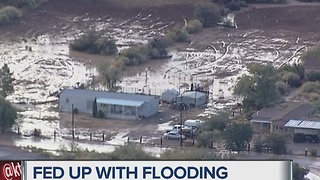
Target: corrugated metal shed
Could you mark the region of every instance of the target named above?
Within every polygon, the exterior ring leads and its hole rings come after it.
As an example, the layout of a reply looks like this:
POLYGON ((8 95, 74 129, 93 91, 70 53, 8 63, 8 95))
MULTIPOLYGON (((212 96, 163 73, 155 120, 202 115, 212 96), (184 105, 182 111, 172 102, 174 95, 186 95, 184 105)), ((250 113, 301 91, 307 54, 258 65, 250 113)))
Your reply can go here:
POLYGON ((116 99, 120 99, 137 101, 141 101, 148 102, 155 98, 157 96, 147 95, 133 94, 116 92, 100 91, 93 90, 79 89, 66 89, 62 91, 61 95, 72 96, 76 96, 95 97, 95 96, 97 97, 101 96, 105 98, 116 99))
POLYGON ((99 98, 98 100, 97 98, 97 103, 104 104, 114 105, 127 106, 139 107, 140 106, 145 102, 141 101, 137 101, 129 100, 115 99, 99 98))
POLYGON ((300 120, 289 120, 285 125, 285 127, 298 127, 299 125, 302 121, 300 120))
POLYGON ((296 120, 289 120, 285 125, 285 127, 297 128, 306 129, 313 129, 320 130, 320 121, 312 121, 296 120))

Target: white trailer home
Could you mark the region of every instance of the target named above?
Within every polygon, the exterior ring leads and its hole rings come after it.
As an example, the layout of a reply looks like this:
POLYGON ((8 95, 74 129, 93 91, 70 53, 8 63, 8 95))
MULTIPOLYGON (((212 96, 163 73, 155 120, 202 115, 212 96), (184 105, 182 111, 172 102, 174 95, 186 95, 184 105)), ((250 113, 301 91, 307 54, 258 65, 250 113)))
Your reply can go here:
POLYGON ((153 115, 159 112, 159 107, 160 97, 158 96, 136 94, 122 93, 115 92, 99 91, 80 89, 66 89, 60 94, 59 101, 59 108, 61 112, 72 112, 72 104, 76 110, 77 109, 79 113, 86 113, 91 114, 94 99, 96 98, 98 110, 102 110, 105 114, 105 118, 124 119, 142 119, 153 115))

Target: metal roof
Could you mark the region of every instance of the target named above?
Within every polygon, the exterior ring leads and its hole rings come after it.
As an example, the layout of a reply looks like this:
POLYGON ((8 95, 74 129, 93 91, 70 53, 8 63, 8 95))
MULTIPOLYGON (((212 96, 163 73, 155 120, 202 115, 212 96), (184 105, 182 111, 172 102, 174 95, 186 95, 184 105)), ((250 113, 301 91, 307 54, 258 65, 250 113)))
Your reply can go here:
POLYGON ((143 101, 139 101, 129 100, 115 99, 99 98, 98 100, 97 98, 97 103, 104 104, 114 105, 127 106, 139 107, 140 106, 145 102, 143 101))
POLYGON ((289 120, 285 125, 285 127, 299 128, 306 129, 313 129, 320 130, 320 121, 312 121, 296 120, 289 120))
POLYGON ((61 96, 69 96, 90 97, 94 98, 95 96, 98 100, 98 98, 117 99, 129 100, 136 101, 150 102, 153 99, 157 97, 157 96, 148 95, 134 94, 117 92, 99 91, 95 90, 79 89, 64 89, 60 95, 61 96))
POLYGON ((182 97, 196 98, 200 98, 201 97, 206 96, 206 94, 202 92, 194 91, 186 91, 188 92, 184 92, 182 95, 182 97))

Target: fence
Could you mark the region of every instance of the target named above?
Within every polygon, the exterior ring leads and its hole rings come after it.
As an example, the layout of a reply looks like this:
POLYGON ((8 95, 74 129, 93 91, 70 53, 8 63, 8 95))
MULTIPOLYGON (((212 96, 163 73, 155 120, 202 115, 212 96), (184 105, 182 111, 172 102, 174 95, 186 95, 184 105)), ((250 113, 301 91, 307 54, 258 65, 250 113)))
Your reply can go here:
MULTIPOLYGON (((54 130, 52 136, 45 136, 41 135, 41 130, 35 128, 32 133, 28 134, 29 133, 23 134, 18 129, 18 135, 28 137, 36 137, 56 140, 59 137, 66 140, 73 140, 77 142, 92 143, 106 143, 106 145, 116 145, 135 144, 145 146, 161 147, 168 148, 180 147, 180 140, 168 140, 161 137, 148 137, 144 136, 136 137, 130 136, 118 138, 120 139, 115 138, 118 143, 110 143, 116 135, 115 133, 104 133, 106 132, 99 133, 87 132, 77 133, 72 131, 64 133, 54 130)), ((182 147, 192 147, 196 145, 196 139, 191 139, 182 140, 182 147)), ((214 142, 211 141, 209 148, 214 148, 214 142)))

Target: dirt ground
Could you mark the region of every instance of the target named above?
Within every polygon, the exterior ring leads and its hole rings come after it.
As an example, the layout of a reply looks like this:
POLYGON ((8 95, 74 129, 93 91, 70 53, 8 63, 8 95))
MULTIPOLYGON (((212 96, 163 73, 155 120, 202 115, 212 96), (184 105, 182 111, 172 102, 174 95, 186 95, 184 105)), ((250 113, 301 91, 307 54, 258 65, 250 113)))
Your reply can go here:
MULTIPOLYGON (((76 130, 87 129, 93 133, 103 132, 112 133, 123 132, 127 132, 125 136, 131 137, 135 139, 144 136, 150 138, 162 136, 164 132, 158 130, 158 125, 171 121, 172 121, 172 124, 176 124, 180 123, 180 113, 178 110, 170 109, 167 107, 161 107, 159 113, 143 120, 130 120, 108 119, 102 119, 94 118, 87 114, 76 114, 74 118, 75 120, 75 126, 76 130)), ((71 113, 61 112, 59 115, 60 128, 65 129, 71 129, 71 113)), ((204 109, 190 109, 182 112, 182 118, 184 122, 184 120, 196 118, 197 114, 202 113, 204 109)))
MULTIPOLYGON (((80 29, 85 29, 89 27, 89 24, 83 21, 75 21, 73 18, 87 14, 92 17, 98 17, 107 16, 124 20, 141 13, 145 16, 152 14, 152 18, 159 19, 164 22, 168 22, 183 23, 184 18, 188 19, 192 18, 195 5, 188 0, 188 3, 168 3, 164 5, 137 7, 119 5, 119 2, 114 3, 114 0, 90 0, 68 0, 68 3, 64 0, 52 0, 37 9, 26 12, 22 18, 11 23, 5 26, 0 26, 0 39, 8 40, 8 38, 25 37, 30 37, 45 33, 54 33, 59 34, 66 27, 76 27, 80 29)), ((320 40, 320 14, 320 5, 302 5, 299 3, 292 3, 288 5, 251 5, 246 10, 236 13, 236 21, 239 29, 229 29, 218 27, 207 29, 198 35, 193 36, 194 39, 204 39, 209 40, 206 36, 222 38, 229 34, 239 31, 245 31, 255 29, 259 29, 263 31, 265 35, 272 37, 286 36, 300 37, 305 41, 317 39, 320 40)), ((179 112, 172 110, 167 110, 147 120, 139 121, 132 121, 106 120, 93 119, 87 115, 76 115, 75 120, 76 127, 88 128, 94 131, 120 131, 130 129, 128 135, 135 137, 153 135, 159 123, 168 122, 173 116, 177 116, 179 112)), ((71 124, 71 115, 67 113, 60 113, 60 124, 61 128, 70 128, 71 124)), ((204 110, 191 110, 183 113, 184 119, 192 118, 204 110)), ((141 70, 150 65, 146 64, 135 68, 141 70)), ((85 58, 92 58, 77 54, 73 56, 85 58)), ((133 70, 133 75, 137 70, 133 70)), ((105 57, 99 57, 101 60, 105 57)))

